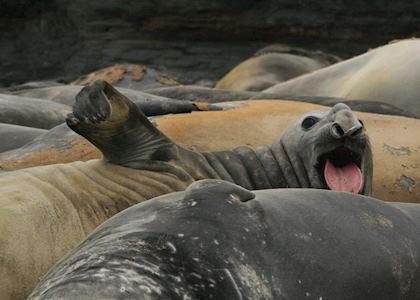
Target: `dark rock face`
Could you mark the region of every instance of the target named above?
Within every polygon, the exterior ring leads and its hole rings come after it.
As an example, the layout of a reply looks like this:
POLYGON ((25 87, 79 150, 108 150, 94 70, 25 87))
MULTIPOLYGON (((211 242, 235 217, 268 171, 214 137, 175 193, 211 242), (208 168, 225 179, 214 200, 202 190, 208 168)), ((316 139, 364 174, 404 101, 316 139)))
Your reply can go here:
POLYGON ((166 66, 169 73, 176 74, 188 83, 211 85, 231 68, 263 46, 272 43, 284 43, 327 51, 344 56, 350 56, 364 51, 368 48, 382 44, 394 38, 413 36, 420 25, 420 2, 389 1, 321 1, 259 0, 169 1, 163 0, 143 1, 114 1, 108 0, 96 1, 34 0, 0 0, 0 81, 3 85, 39 79, 55 78, 69 82, 81 75, 115 63, 142 63, 152 66, 166 66))

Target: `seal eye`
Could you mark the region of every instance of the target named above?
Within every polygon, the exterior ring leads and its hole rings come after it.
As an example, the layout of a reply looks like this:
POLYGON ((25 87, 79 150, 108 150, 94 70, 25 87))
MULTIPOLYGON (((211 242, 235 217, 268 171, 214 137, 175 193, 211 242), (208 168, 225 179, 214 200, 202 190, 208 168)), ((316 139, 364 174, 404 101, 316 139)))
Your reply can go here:
POLYGON ((358 119, 358 120, 361 124, 363 128, 364 126, 364 124, 362 120, 358 119))
POLYGON ((310 117, 306 117, 302 122, 302 127, 305 129, 309 129, 316 124, 319 120, 320 119, 314 116, 308 116, 310 117))

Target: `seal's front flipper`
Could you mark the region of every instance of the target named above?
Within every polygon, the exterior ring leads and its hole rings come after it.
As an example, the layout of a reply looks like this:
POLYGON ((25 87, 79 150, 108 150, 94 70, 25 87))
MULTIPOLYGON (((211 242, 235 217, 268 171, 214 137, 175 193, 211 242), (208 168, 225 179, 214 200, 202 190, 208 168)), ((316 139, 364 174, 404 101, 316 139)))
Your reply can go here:
POLYGON ((86 138, 100 150, 103 154, 105 159, 112 163, 125 166, 129 166, 133 163, 145 160, 169 160, 172 154, 177 146, 154 126, 135 104, 105 81, 99 80, 94 82, 89 86, 83 88, 76 97, 76 101, 73 107, 73 113, 68 115, 66 121, 68 125, 72 130, 86 138))

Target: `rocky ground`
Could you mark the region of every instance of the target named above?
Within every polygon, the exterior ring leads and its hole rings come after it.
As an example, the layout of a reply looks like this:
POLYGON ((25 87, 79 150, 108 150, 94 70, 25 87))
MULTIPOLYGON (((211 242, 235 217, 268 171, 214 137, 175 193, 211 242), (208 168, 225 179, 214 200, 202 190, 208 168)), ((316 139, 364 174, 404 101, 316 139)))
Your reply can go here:
POLYGON ((185 82, 210 86, 233 66, 251 55, 258 49, 270 43, 281 43, 329 52, 345 58, 362 52, 393 39, 413 36, 420 27, 420 1, 316 1, 276 0, 199 0, 189 1, 183 0, 117 1, 105 0, 99 1, 31 0, 0 0, 0 84, 4 86, 34 80, 51 79, 69 82, 86 73, 117 63, 141 63, 175 75, 185 82))

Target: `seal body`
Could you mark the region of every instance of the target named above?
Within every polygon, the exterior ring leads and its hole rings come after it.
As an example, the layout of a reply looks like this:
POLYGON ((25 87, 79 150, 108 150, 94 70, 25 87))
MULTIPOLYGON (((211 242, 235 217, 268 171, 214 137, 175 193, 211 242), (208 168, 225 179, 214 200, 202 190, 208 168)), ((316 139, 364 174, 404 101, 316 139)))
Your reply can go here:
POLYGON ((416 204, 385 203, 371 198, 353 194, 329 191, 300 189, 249 191, 228 182, 207 180, 194 183, 184 192, 163 196, 127 209, 102 225, 69 255, 53 268, 33 292, 29 299, 56 299, 62 297, 70 299, 306 299, 417 299, 420 292, 420 206, 416 204))
MULTIPOLYGON (((230 149, 243 145, 248 145, 254 149, 265 144, 269 144, 284 132, 286 128, 307 112, 317 110, 327 110, 328 108, 306 103, 300 103, 288 101, 261 101, 231 102, 220 105, 226 110, 218 111, 210 111, 171 115, 153 118, 153 124, 172 140, 190 150, 206 152, 219 151, 230 149)), ((415 183, 420 182, 420 152, 416 150, 420 146, 416 128, 420 126, 419 120, 405 118, 355 112, 354 114, 364 122, 371 141, 374 168, 373 177, 372 195, 380 200, 395 201, 418 202, 420 198, 420 185, 415 183)), ((76 134, 64 125, 52 130, 42 137, 38 138, 21 148, 0 155, 0 167, 10 170, 45 164, 60 163, 99 158, 102 154, 89 141, 76 134)))
POLYGON ((31 141, 37 137, 47 132, 47 131, 42 129, 23 126, 8 124, 4 123, 0 123, 0 138, 1 142, 0 147, 0 153, 3 152, 22 147, 22 146, 31 141))
MULTIPOLYGON (((119 87, 118 90, 131 99, 148 116, 168 114, 171 113, 185 113, 198 110, 197 106, 193 103, 165 97, 157 96, 139 91, 126 88, 119 87)), ((12 91, 13 95, 6 95, 9 97, 13 97, 17 99, 28 97, 45 100, 50 103, 52 107, 60 105, 71 106, 75 103, 76 96, 84 86, 81 85, 55 85, 50 86, 12 91)), ((57 125, 64 122, 64 117, 60 123, 54 124, 57 125)))
POLYGON ((235 67, 228 73, 216 84, 216 88, 240 91, 261 91, 280 82, 285 81, 303 74, 308 73, 327 66, 340 60, 336 57, 319 52, 313 52, 297 48, 289 48, 282 45, 270 45, 260 50, 252 57, 246 60, 235 67))
POLYGON ((50 101, 33 98, 15 96, 7 94, 0 94, 0 122, 5 123, 23 126, 32 127, 43 129, 49 129, 64 122, 67 114, 71 112, 71 107, 66 105, 50 101))
POLYGON ((0 261, 0 299, 25 299, 36 284, 49 268, 61 258, 99 225, 113 215, 134 204, 167 193, 184 190, 193 179, 179 178, 175 172, 163 171, 161 165, 159 171, 134 170, 107 163, 100 160, 30 168, 0 174, 0 256, 4 259, 0 261))
MULTIPOLYGON (((283 153, 274 158, 275 166, 254 160, 234 151, 225 153, 236 159, 237 163, 214 160, 215 164, 202 153, 191 151, 173 142, 151 123, 135 104, 104 81, 98 81, 82 90, 77 96, 73 111, 66 119, 67 125, 78 134, 82 135, 100 150, 103 156, 103 161, 78 162, 66 165, 55 165, 31 168, 0 174, 0 255, 7 258, 0 261, 0 294, 6 299, 23 299, 47 269, 95 228, 112 215, 140 201, 175 191, 184 190, 189 183, 203 178, 223 178, 230 173, 230 180, 247 187, 258 188, 261 182, 269 183, 266 174, 273 174, 271 180, 284 171, 286 175, 297 179, 287 186, 303 187, 312 182, 299 181, 307 175, 301 162, 312 164, 314 159, 322 163, 322 157, 331 150, 322 147, 305 156, 296 156, 297 141, 313 146, 321 141, 332 147, 343 146, 352 138, 356 141, 355 163, 361 170, 355 184, 361 189, 353 192, 370 193, 371 169, 363 163, 371 161, 369 145, 362 125, 345 105, 339 104, 330 111, 320 113, 318 121, 311 127, 289 132, 281 142, 282 151, 286 150, 295 156, 291 157, 283 153), (331 136, 333 126, 341 126, 344 135, 335 137, 331 136), (318 138, 308 140, 313 130, 318 138), (367 171, 361 187, 361 173, 367 171), (262 164, 258 169, 252 170, 255 163, 262 164), (248 168, 251 172, 245 176, 248 168), (327 136, 333 139, 328 141, 327 136)), ((317 176, 313 182, 325 188, 317 176)), ((280 144, 274 142, 273 149, 280 144)), ((278 182, 282 187, 286 182, 278 182)), ((299 121, 296 126, 303 127, 299 121)))
POLYGON ((420 88, 418 84, 420 76, 419 70, 420 60, 418 55, 420 48, 420 39, 404 40, 377 48, 359 56, 343 61, 333 65, 273 86, 263 92, 291 95, 321 96, 340 97, 350 99, 363 99, 388 103, 410 112, 419 117, 420 113, 420 105, 418 99, 420 88))

